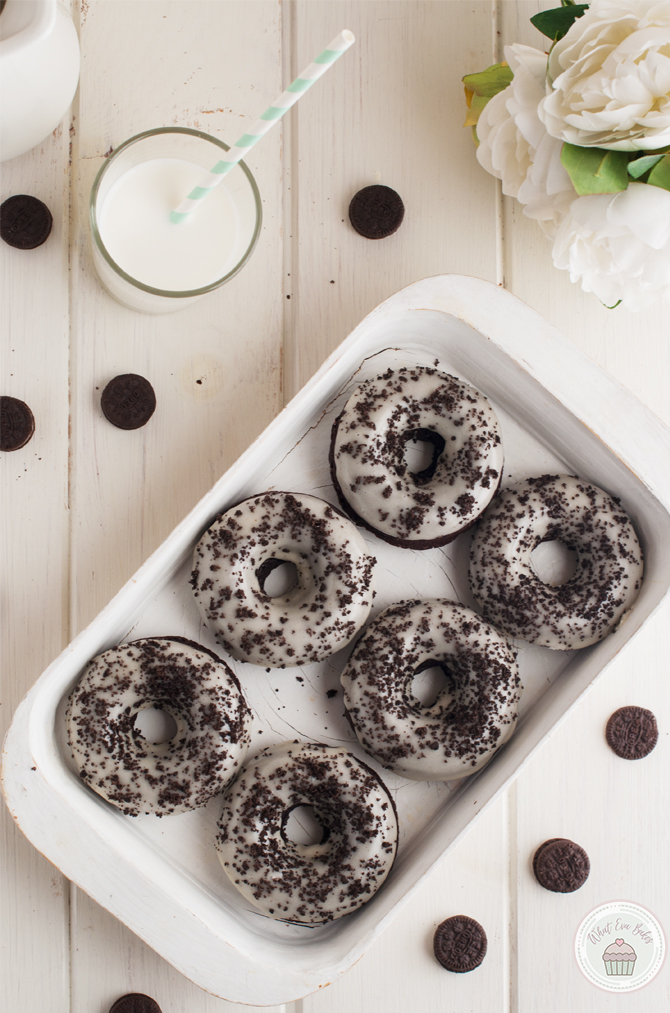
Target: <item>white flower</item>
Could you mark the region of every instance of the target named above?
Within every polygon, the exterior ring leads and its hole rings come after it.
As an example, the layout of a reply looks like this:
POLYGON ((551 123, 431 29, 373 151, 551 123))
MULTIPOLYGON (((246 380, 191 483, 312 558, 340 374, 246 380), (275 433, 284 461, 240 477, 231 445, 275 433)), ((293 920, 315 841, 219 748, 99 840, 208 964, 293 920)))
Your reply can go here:
POLYGON ((491 174, 502 180, 504 194, 517 198, 524 206, 524 213, 531 218, 538 219, 545 232, 553 237, 558 219, 566 211, 575 193, 567 173, 560 161, 562 142, 550 136, 538 116, 538 105, 545 94, 547 55, 526 45, 505 46, 505 56, 514 76, 510 85, 487 103, 477 123, 477 132, 480 143, 477 152, 478 161, 491 174))
POLYGON ((588 10, 574 22, 565 36, 551 50, 548 66, 549 92, 540 104, 539 115, 551 135, 579 146, 595 146, 624 151, 661 148, 670 144, 670 2, 654 0, 593 0, 588 10))
POLYGON ((640 310, 652 305, 660 297, 670 302, 670 191, 646 184, 632 182, 626 191, 614 195, 602 194, 578 197, 571 205, 569 212, 560 224, 553 248, 553 259, 555 267, 567 269, 573 282, 580 280, 583 291, 594 292, 605 305, 612 306, 619 301, 629 310, 640 310))

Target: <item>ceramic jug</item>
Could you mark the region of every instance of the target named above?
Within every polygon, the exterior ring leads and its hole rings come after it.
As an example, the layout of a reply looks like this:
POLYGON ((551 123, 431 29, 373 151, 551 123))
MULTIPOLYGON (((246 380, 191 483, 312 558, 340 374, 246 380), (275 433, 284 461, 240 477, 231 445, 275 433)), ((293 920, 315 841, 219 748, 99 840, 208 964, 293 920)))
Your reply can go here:
POLYGON ((64 6, 56 0, 0 0, 0 161, 5 161, 24 153, 43 141, 58 125, 71 102, 77 87, 80 61, 78 37, 73 23, 64 6))

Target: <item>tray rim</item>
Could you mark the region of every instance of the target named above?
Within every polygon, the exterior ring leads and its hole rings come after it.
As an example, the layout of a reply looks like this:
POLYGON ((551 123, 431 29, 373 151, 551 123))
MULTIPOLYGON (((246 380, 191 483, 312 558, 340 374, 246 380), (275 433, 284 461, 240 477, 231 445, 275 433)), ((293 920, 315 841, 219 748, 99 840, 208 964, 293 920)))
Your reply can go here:
MULTIPOLYGON (((35 846, 77 884, 81 872, 76 862, 53 857, 55 848, 42 819, 45 813, 58 823, 59 834, 84 822, 88 828, 87 812, 58 810, 63 798, 47 775, 55 743, 41 742, 40 731, 48 721, 61 667, 89 660, 87 645, 100 628, 119 623, 124 611, 132 614, 160 583, 151 574, 163 572, 163 562, 183 557, 193 544, 193 528, 203 529, 212 515, 211 505, 223 485, 234 482, 247 463, 288 428, 300 429, 305 416, 313 414, 314 396, 339 361, 352 353, 365 329, 405 310, 432 310, 457 318, 494 343, 595 434, 670 514, 670 469, 658 467, 660 453, 670 460, 670 430, 627 389, 566 340, 535 311, 497 285, 467 276, 443 275, 416 282, 387 299, 363 319, 313 377, 183 519, 95 619, 68 646, 37 681, 18 708, 6 739, 2 767, 2 787, 13 818, 35 846), (602 435, 602 401, 617 402, 616 426, 602 435), (635 441, 634 434, 643 428, 646 442, 635 441)), ((447 850, 455 845, 530 759, 536 748, 558 727, 607 666, 609 659, 553 722, 545 715, 545 725, 523 763, 509 772, 498 789, 479 807, 470 807, 467 823, 444 850, 430 856, 424 872, 395 900, 386 915, 368 927, 343 957, 300 969, 283 968, 283 980, 262 981, 264 964, 229 944, 229 951, 217 952, 216 969, 208 968, 205 975, 174 944, 171 951, 153 927, 148 933, 119 898, 110 898, 102 880, 81 887, 204 989, 219 994, 215 979, 247 983, 226 999, 263 1005, 292 1001, 320 988, 346 971, 385 928, 447 850)), ((188 897, 177 878, 171 882, 190 928, 194 952, 213 938, 207 926, 188 906, 188 897)), ((154 901, 159 882, 129 884, 129 897, 144 909, 154 901)), ((104 867, 103 857, 118 858, 118 852, 105 844, 109 854, 98 858, 99 866, 104 867)), ((111 831, 118 813, 105 813, 111 831)), ((486 768, 477 783, 487 780, 486 768)))

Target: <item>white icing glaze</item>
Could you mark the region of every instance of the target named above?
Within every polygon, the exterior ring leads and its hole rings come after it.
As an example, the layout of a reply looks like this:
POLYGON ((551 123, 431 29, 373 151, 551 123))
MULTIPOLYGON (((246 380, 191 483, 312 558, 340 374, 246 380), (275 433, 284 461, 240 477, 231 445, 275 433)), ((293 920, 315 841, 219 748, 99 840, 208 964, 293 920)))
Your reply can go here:
POLYGON ((394 806, 382 782, 373 771, 344 748, 287 741, 264 750, 247 764, 227 793, 219 826, 217 848, 222 866, 234 885, 252 904, 271 917, 294 922, 315 924, 329 921, 352 912, 369 900, 387 878, 396 854, 398 829, 394 806), (286 824, 290 811, 301 805, 310 806, 325 835, 320 843, 305 845, 293 843, 286 835, 286 824))
POLYGON ((273 491, 249 498, 216 519, 196 547, 191 582, 199 609, 218 640, 234 658, 263 666, 284 667, 321 661, 348 644, 367 619, 373 602, 372 572, 375 561, 355 525, 330 504, 309 495, 273 491), (286 594, 274 599, 263 593, 264 575, 276 565, 273 561, 294 563, 298 577, 297 584, 286 594))
POLYGON ((434 599, 404 602, 391 606, 371 623, 356 646, 341 676, 346 708, 361 745, 384 766, 407 779, 444 781, 459 778, 479 770, 514 731, 521 688, 514 649, 497 629, 472 610, 449 601, 434 599), (423 706, 410 690, 415 674, 435 665, 443 668, 448 683, 431 706, 423 706))
POLYGON ((643 571, 643 556, 634 528, 621 506, 600 488, 571 476, 542 476, 527 480, 501 492, 482 517, 472 543, 469 585, 485 616, 513 637, 558 650, 581 648, 597 643, 615 627, 639 593, 643 571), (565 584, 554 586, 542 582, 532 566, 531 553, 542 541, 558 540, 578 553, 576 572, 565 584))
POLYGON ((226 787, 240 766, 250 742, 248 709, 235 676, 224 662, 194 644, 164 637, 149 638, 112 648, 92 660, 70 696, 66 716, 69 743, 81 777, 92 789, 127 814, 153 813, 159 815, 182 813, 200 806, 226 787), (134 725, 138 712, 149 707, 169 712, 178 726, 173 739, 155 745, 144 739, 134 725))
POLYGON ((331 473, 343 506, 362 523, 393 544, 421 549, 448 543, 476 520, 493 496, 499 484, 503 465, 503 453, 497 418, 488 400, 473 387, 454 377, 429 368, 417 367, 390 371, 361 385, 352 395, 335 424, 331 448, 331 473), (404 459, 406 444, 411 439, 434 443, 433 465, 415 476, 409 472, 404 459))

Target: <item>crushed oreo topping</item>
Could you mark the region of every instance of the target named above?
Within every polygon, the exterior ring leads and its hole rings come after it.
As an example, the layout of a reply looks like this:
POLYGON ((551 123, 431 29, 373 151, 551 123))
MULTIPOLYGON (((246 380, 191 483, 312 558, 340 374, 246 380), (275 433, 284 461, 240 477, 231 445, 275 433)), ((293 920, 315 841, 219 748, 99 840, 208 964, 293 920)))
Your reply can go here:
POLYGON ((365 541, 352 523, 337 508, 313 496, 283 492, 268 492, 248 499, 218 516, 202 537, 195 549, 191 584, 198 607, 219 642, 234 658, 269 667, 284 667, 321 661, 349 643, 367 619, 372 605, 374 557, 368 555, 365 541), (283 596, 272 598, 265 593, 265 582, 271 570, 285 562, 295 565, 298 581, 283 596))
POLYGON ((397 817, 393 803, 380 779, 369 767, 343 748, 289 741, 266 749, 248 763, 227 792, 218 826, 217 848, 222 866, 233 884, 252 904, 270 916, 293 923, 312 924, 327 922, 356 910, 376 893, 390 871, 397 850, 397 817), (324 831, 320 842, 306 845, 294 844, 285 833, 288 814, 299 806, 309 806, 324 831))
POLYGON ((68 739, 80 776, 90 788, 128 815, 151 813, 159 816, 181 813, 204 805, 212 796, 223 790, 234 776, 250 743, 250 715, 236 676, 221 659, 203 647, 181 637, 160 637, 143 639, 108 650, 91 661, 69 698, 66 716, 68 739), (177 725, 177 732, 168 742, 149 743, 134 725, 138 713, 147 707, 169 713, 177 725))
POLYGON ((357 644, 341 676, 347 715, 363 748, 385 766, 401 776, 418 780, 448 780, 465 776, 479 770, 514 731, 521 688, 514 650, 503 635, 472 610, 448 601, 434 600, 401 602, 387 609, 371 623, 357 644), (424 706, 411 693, 412 680, 421 670, 440 665, 447 676, 447 685, 430 706, 424 706))
POLYGON ((631 521, 618 502, 596 486, 568 475, 544 475, 528 479, 499 493, 480 520, 471 546, 470 590, 486 617, 509 635, 542 646, 563 650, 591 646, 610 633, 633 603, 642 584, 643 554, 631 521), (575 576, 557 587, 543 582, 534 571, 530 555, 541 542, 558 540, 578 555, 575 576))
POLYGON ((479 922, 465 915, 458 915, 443 921, 435 932, 433 945, 435 957, 444 968, 452 972, 461 973, 472 971, 482 963, 487 951, 487 935, 479 922))
POLYGON ((609 746, 619 757, 629 760, 634 760, 646 757, 655 747, 658 741, 659 733, 656 719, 653 712, 638 706, 625 706, 614 712, 609 718, 606 728, 606 739, 609 746))
POLYGON ((497 490, 502 476, 503 450, 496 416, 487 399, 474 388, 452 376, 427 367, 393 369, 357 387, 333 425, 330 452, 331 476, 343 509, 356 521, 393 545, 421 549, 447 544, 476 521, 497 490), (432 461, 418 473, 411 473, 405 459, 407 445, 421 441, 432 446, 432 461))
POLYGON ((590 870, 590 862, 587 854, 581 846, 567 839, 557 838, 545 841, 536 851, 533 860, 533 870, 538 883, 546 889, 553 892, 566 893, 574 892, 582 886, 588 877, 590 870))

